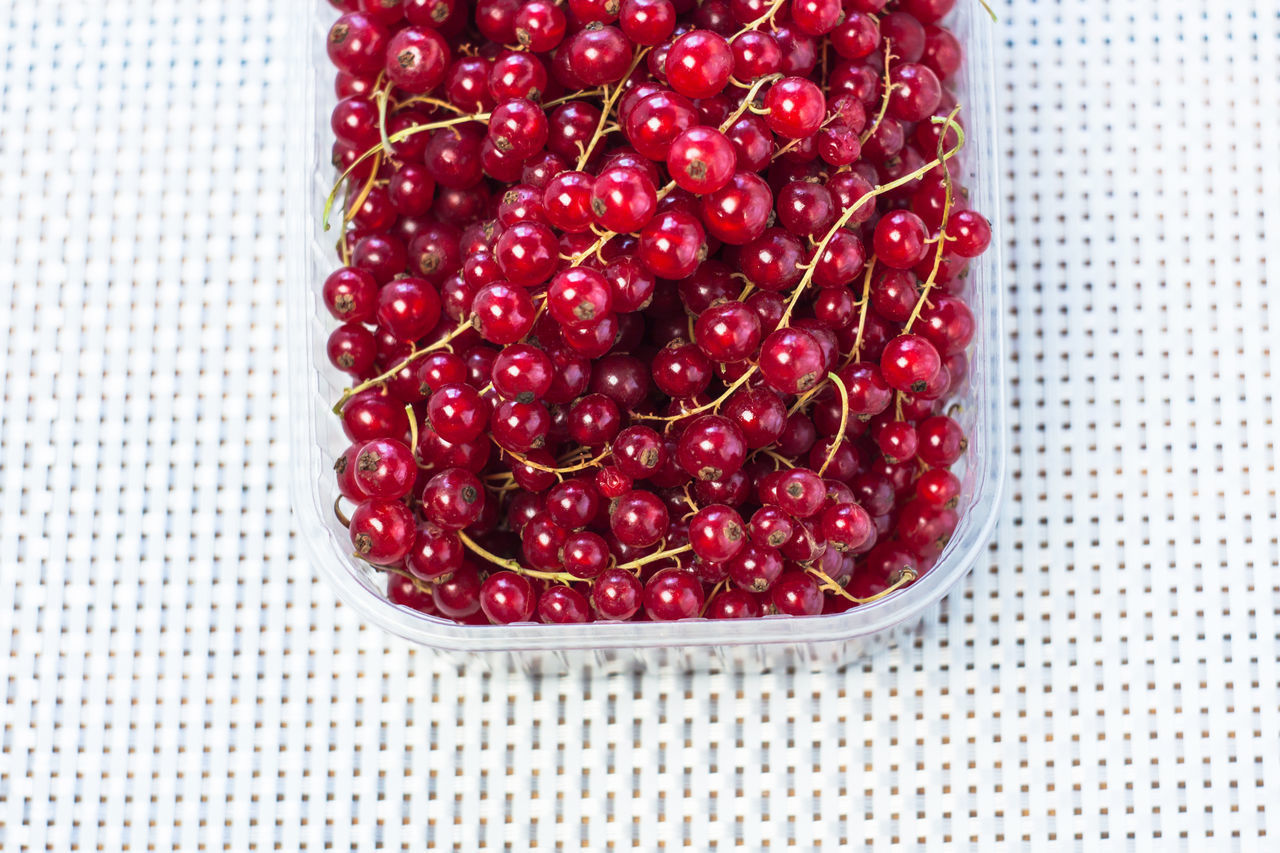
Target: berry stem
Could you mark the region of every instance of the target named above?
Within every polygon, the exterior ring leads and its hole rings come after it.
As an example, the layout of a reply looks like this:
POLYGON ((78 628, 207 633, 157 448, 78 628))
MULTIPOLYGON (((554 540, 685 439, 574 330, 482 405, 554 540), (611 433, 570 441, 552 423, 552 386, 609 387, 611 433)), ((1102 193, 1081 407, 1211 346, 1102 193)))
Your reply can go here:
POLYGON ((427 593, 431 591, 432 584, 419 578, 404 570, 388 566, 375 566, 378 570, 383 571, 389 574, 394 574, 409 579, 418 592, 427 593))
POLYGON ((728 586, 729 580, 727 577, 717 583, 706 596, 701 610, 699 615, 704 616, 713 599, 728 586))
POLYGON ((848 422, 849 410, 849 404, 848 393, 844 383, 836 373, 830 372, 827 378, 835 384, 841 399, 841 413, 840 426, 836 433, 832 444, 822 465, 817 472, 819 476, 823 475, 833 460, 836 452, 844 441, 845 431, 848 422))
POLYGON ((903 571, 898 579, 892 584, 874 595, 864 598, 855 597, 842 587, 832 578, 817 568, 808 568, 804 570, 820 581, 820 589, 836 593, 856 604, 867 604, 883 598, 914 581, 918 575, 912 570, 903 571))
MULTIPOLYGON (((391 159, 394 153, 387 132, 386 123, 388 103, 392 84, 388 80, 385 85, 375 89, 375 100, 378 110, 378 126, 382 150, 387 159, 391 159)), ((377 175, 376 166, 372 174, 377 175)))
POLYGON ((752 105, 760 89, 764 86, 782 78, 783 74, 775 73, 760 78, 753 83, 736 109, 718 126, 721 133, 727 132, 732 126, 752 105))
POLYGON ((423 103, 446 109, 458 115, 466 115, 465 111, 447 101, 429 96, 421 95, 416 95, 396 104, 396 109, 402 109, 419 103, 423 103))
POLYGON ((860 139, 861 143, 865 145, 867 141, 876 131, 886 115, 889 101, 894 87, 890 80, 891 61, 897 57, 892 53, 892 39, 885 39, 885 57, 883 83, 884 92, 879 110, 871 126, 865 130, 860 139))
POLYGON ((573 101, 605 94, 606 90, 603 88, 592 89, 573 93, 556 98, 541 104, 544 110, 548 108, 573 101))
MULTIPOLYGON (((909 333, 914 323, 918 318, 923 307, 927 302, 929 294, 936 282, 936 277, 942 261, 947 240, 946 229, 950 218, 953 201, 953 184, 949 169, 943 167, 943 179, 945 192, 942 219, 939 227, 933 265, 930 274, 922 286, 920 295, 903 329, 903 334, 909 333)), ((957 127, 954 118, 960 109, 958 105, 945 120, 945 126, 937 144, 940 153, 948 130, 952 127, 957 127)))
POLYGON ((617 566, 617 568, 630 571, 637 569, 648 563, 689 552, 693 549, 687 544, 673 549, 663 550, 647 555, 617 566))
POLYGON ((759 27, 773 19, 787 0, 774 0, 767 12, 756 19, 746 24, 729 38, 730 43, 740 36, 748 32, 759 29, 759 27))
POLYGON ((376 182, 376 177, 382 162, 382 154, 380 149, 374 159, 374 164, 369 177, 358 194, 353 201, 349 201, 343 219, 344 224, 352 221, 371 192, 376 182))
POLYGON ((345 404, 354 396, 362 391, 386 381, 413 362, 425 355, 438 350, 446 348, 451 340, 467 331, 472 325, 468 322, 463 322, 442 339, 422 349, 412 352, 396 365, 380 374, 367 380, 352 388, 346 389, 340 399, 332 408, 334 414, 341 415, 345 404))
POLYGON ((549 467, 532 461, 517 452, 508 450, 499 446, 494 438, 495 443, 503 453, 509 456, 520 464, 538 470, 559 475, 567 473, 571 473, 593 467, 608 456, 612 451, 607 447, 597 456, 577 464, 565 467, 549 467))
MULTIPOLYGON (((418 133, 452 126, 472 121, 487 121, 491 114, 486 112, 461 116, 421 125, 413 125, 390 135, 387 139, 388 143, 400 142, 418 133)), ((322 213, 322 222, 323 230, 328 231, 330 227, 328 219, 338 193, 347 179, 358 166, 370 157, 380 154, 383 150, 381 142, 362 153, 342 174, 332 188, 326 200, 322 213)), ((373 173, 376 177, 376 168, 373 173)))
MULTIPOLYGON (((601 114, 592 138, 583 150, 576 164, 576 171, 582 171, 594 150, 596 146, 606 133, 606 128, 615 105, 623 93, 624 88, 620 80, 611 90, 605 86, 606 94, 602 105, 601 114)), ((647 46, 636 52, 636 53, 626 73, 621 80, 625 81, 629 79, 651 48, 647 46)))
POLYGON ((502 558, 493 554, 478 544, 463 531, 457 531, 458 536, 466 548, 491 563, 522 575, 542 579, 562 582, 566 584, 580 580, 571 574, 546 572, 525 568, 516 561, 502 558))

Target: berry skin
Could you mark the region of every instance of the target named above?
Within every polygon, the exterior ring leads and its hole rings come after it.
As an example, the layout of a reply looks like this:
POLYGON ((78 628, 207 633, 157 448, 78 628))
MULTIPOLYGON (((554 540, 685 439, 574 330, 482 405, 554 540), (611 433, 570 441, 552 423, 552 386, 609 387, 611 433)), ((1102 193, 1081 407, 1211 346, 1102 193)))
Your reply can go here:
POLYGON ((823 603, 823 594, 816 579, 805 571, 789 571, 782 575, 773 585, 769 594, 769 600, 773 611, 782 615, 795 616, 813 616, 822 613, 823 603))
POLYGON ((369 497, 397 500, 406 496, 412 490, 417 474, 417 467, 410 448, 402 442, 391 439, 379 438, 371 441, 362 446, 356 457, 353 477, 356 485, 369 497))
POLYGON ((894 269, 905 270, 909 269, 922 260, 928 248, 926 240, 928 236, 924 223, 918 215, 906 210, 895 210, 887 214, 877 223, 874 234, 874 244, 877 257, 882 263, 894 269))
POLYGON ((759 366, 762 373, 770 386, 785 394, 799 394, 814 386, 823 375, 824 361, 821 346, 811 333, 796 329, 779 329, 768 336, 762 345, 759 366))
POLYGON ((733 301, 711 306, 699 315, 695 325, 694 336, 698 346, 707 357, 719 362, 736 362, 751 356, 760 344, 761 334, 759 318, 744 303, 733 301))
POLYGON ((385 71, 387 76, 396 86, 413 93, 422 94, 432 90, 443 81, 451 58, 448 44, 442 35, 433 29, 422 27, 409 27, 399 31, 390 40, 386 52, 385 71))
POLYGON ((442 306, 438 292, 428 281, 417 278, 401 278, 383 286, 379 292, 376 312, 378 324, 401 341, 414 341, 422 337, 435 327, 441 316, 442 306))
POLYGON ((780 553, 774 548, 749 544, 740 550, 738 554, 727 563, 730 581, 739 589, 754 592, 763 592, 769 589, 782 573, 784 568, 784 562, 780 553))
POLYGON ((712 193, 725 186, 735 174, 737 158, 733 143, 717 129, 703 126, 694 126, 680 133, 672 142, 666 160, 668 171, 679 187, 698 194, 712 193))
POLYGON ((564 38, 567 26, 566 16, 559 6, 549 0, 531 0, 522 6, 515 16, 514 23, 516 37, 520 44, 526 47, 533 53, 544 53, 555 48, 564 38))
POLYGON ((718 480, 730 476, 742 467, 746 454, 746 443, 742 432, 732 420, 721 415, 705 414, 697 416, 681 435, 677 447, 676 459, 681 468, 691 476, 701 480, 718 480))
POLYGON ((599 618, 608 621, 624 621, 629 619, 639 611, 643 601, 643 589, 639 580, 628 571, 621 569, 608 569, 598 577, 592 587, 591 602, 599 618))
POLYGON ((334 318, 344 322, 366 322, 371 321, 377 308, 378 296, 378 286, 372 275, 367 271, 351 267, 341 267, 329 276, 323 284, 322 297, 326 308, 334 318))
POLYGON ((721 409, 721 413, 732 420, 741 430, 746 445, 753 450, 768 446, 776 441, 785 429, 787 420, 786 407, 778 395, 766 388, 742 388, 735 392, 721 409))
POLYGON ((785 77, 771 86, 765 96, 764 106, 768 113, 765 118, 766 123, 775 134, 790 139, 801 139, 811 136, 817 132, 826 113, 825 99, 820 88, 812 82, 801 77, 785 77))
POLYGON ((644 586, 643 601, 646 613, 655 621, 671 621, 699 616, 704 602, 704 591, 701 583, 692 573, 679 569, 664 569, 655 574, 644 586))
POLYGON ((605 229, 620 233, 628 233, 639 230, 653 217, 657 204, 656 190, 650 177, 641 169, 625 166, 613 166, 602 171, 592 184, 591 199, 591 210, 597 222, 605 229))
POLYGON ((612 291, 607 281, 601 273, 585 267, 574 267, 557 274, 551 283, 547 296, 548 313, 564 326, 581 326, 592 325, 612 312, 612 291))
POLYGON ((989 223, 981 214, 970 210, 961 210, 954 212, 947 224, 946 233, 948 249, 958 255, 965 258, 977 257, 986 250, 991 240, 991 231, 989 223))
POLYGON ((387 600, 393 604, 404 606, 428 614, 436 614, 436 607, 429 589, 421 589, 413 579, 402 575, 392 574, 387 577, 387 600))
POLYGON ((692 214, 678 210, 659 213, 641 230, 637 250, 637 259, 651 272, 658 277, 678 280, 686 277, 693 272, 705 257, 706 247, 706 237, 701 222, 692 214))
POLYGON ((723 619, 752 618, 761 616, 760 605, 756 597, 750 593, 739 589, 726 589, 713 597, 707 605, 705 615, 708 619, 723 619))
POLYGON ((329 57, 338 68, 352 74, 375 74, 382 69, 388 36, 386 29, 372 18, 357 12, 351 12, 340 17, 332 26, 328 34, 327 47, 329 57))
POLYGON ((466 563, 446 579, 432 585, 432 596, 435 605, 441 615, 457 620, 465 619, 480 611, 480 592, 482 580, 476 568, 471 563, 466 563))
POLYGON ((589 602, 583 594, 572 587, 556 586, 546 591, 539 599, 536 612, 539 620, 549 624, 560 624, 581 623, 591 621, 592 615, 589 602))
POLYGON ((353 547, 358 555, 374 565, 396 565, 402 561, 413 545, 416 534, 413 513, 406 505, 398 501, 376 498, 372 498, 358 505, 350 519, 349 533, 353 547))
POLYGON ((737 554, 748 542, 741 516, 732 508, 724 505, 713 505, 701 508, 689 522, 689 540, 694 553, 703 560, 715 563, 725 562, 737 554))
POLYGON ((967 446, 967 441, 961 428, 953 419, 944 415, 939 415, 927 419, 921 422, 916 430, 919 437, 918 455, 922 461, 935 468, 945 469, 955 463, 964 452, 967 446))
POLYGON ((743 245, 760 237, 768 226, 773 206, 772 194, 767 183, 756 174, 745 172, 736 172, 724 187, 702 196, 700 202, 700 214, 707 233, 725 243, 733 245, 743 245))
POLYGON ((613 444, 613 453, 614 463, 621 473, 632 479, 646 479, 663 467, 668 457, 664 443, 660 435, 654 429, 644 426, 631 426, 619 433, 613 444))
POLYGON ((918 393, 925 391, 941 370, 941 359, 935 347, 923 336, 906 333, 895 338, 887 344, 881 357, 880 368, 884 379, 888 385, 899 391, 918 393))
POLYGON ((632 547, 641 548, 656 544, 661 540, 669 525, 669 512, 663 501, 651 492, 636 490, 616 500, 610 514, 610 528, 621 543, 632 547))
POLYGON ((694 30, 679 37, 672 45, 666 59, 665 69, 668 81, 674 90, 685 97, 697 99, 711 97, 721 92, 728 83, 734 68, 733 52, 725 38, 717 33, 706 30, 694 30))
POLYGON ((472 302, 472 321, 478 331, 485 340, 503 346, 515 343, 525 337, 533 327, 535 309, 528 291, 504 282, 497 282, 479 289, 472 302))
POLYGON ((445 530, 433 524, 428 523, 418 529, 413 546, 405 558, 405 568, 416 577, 428 581, 435 581, 446 577, 461 568, 466 554, 465 548, 456 532, 445 530))
POLYGON ((528 578, 511 571, 500 571, 490 575, 482 584, 479 591, 479 598, 481 609, 492 624, 505 624, 531 621, 537 605, 538 594, 528 578))
POLYGON ((872 538, 874 531, 870 517, 863 508, 853 503, 840 503, 826 509, 821 518, 821 532, 830 546, 840 552, 855 551, 872 538))
POLYGON ((452 468, 437 474, 429 480, 423 492, 423 512, 428 520, 445 529, 460 530, 475 522, 483 511, 485 502, 485 492, 478 478, 470 472, 460 468, 452 468))
POLYGON ((492 111, 488 124, 488 137, 501 152, 522 161, 543 148, 549 136, 549 130, 546 116, 540 106, 525 98, 511 98, 501 103, 492 111))
POLYGON ((464 383, 444 385, 429 397, 427 408, 427 418, 433 430, 444 439, 453 443, 461 443, 474 440, 484 432, 489 422, 489 408, 476 389, 464 383))

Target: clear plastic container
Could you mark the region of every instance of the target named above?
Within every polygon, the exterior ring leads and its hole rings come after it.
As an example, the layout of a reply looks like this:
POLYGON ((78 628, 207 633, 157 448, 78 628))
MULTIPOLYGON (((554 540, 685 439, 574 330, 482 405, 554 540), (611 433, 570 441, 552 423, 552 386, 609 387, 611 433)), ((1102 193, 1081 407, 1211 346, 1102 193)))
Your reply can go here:
MULTIPOLYGON (((340 422, 328 409, 342 393, 347 377, 328 366, 324 344, 334 322, 320 302, 318 285, 336 264, 335 232, 322 232, 321 209, 335 176, 328 154, 332 142, 327 118, 334 102, 331 68, 324 49, 326 32, 336 12, 321 0, 310 0, 308 19, 293 48, 304 55, 293 66, 305 68, 306 118, 294 141, 288 277, 289 396, 291 433, 289 472, 294 510, 306 556, 334 586, 340 598, 371 624, 456 659, 527 671, 620 670, 643 667, 756 669, 781 666, 834 667, 881 649, 915 629, 984 554, 996 521, 1005 470, 1005 446, 1001 258, 999 239, 971 268, 970 303, 980 325, 971 352, 969 387, 957 400, 970 445, 957 470, 964 484, 961 523, 937 564, 915 583, 874 603, 834 615, 733 620, 693 620, 670 623, 636 622, 566 625, 462 626, 389 603, 384 596, 385 576, 352 557, 348 535, 332 511, 337 490, 331 462, 347 445, 340 422)), ((968 137, 962 158, 973 205, 998 226, 1001 222, 992 46, 993 26, 977 2, 961 2, 950 23, 967 53, 957 88, 968 137)))

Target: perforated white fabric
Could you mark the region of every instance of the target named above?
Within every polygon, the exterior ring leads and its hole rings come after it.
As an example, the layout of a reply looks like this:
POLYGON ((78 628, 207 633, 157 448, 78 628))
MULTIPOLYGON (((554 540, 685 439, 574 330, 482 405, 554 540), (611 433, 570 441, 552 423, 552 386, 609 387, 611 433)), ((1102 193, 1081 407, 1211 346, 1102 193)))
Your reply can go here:
POLYGON ((998 5, 1005 183, 1012 439, 1011 482, 998 536, 987 559, 913 642, 844 672, 546 679, 450 668, 358 622, 298 559, 284 481, 290 431, 282 405, 286 123, 302 119, 284 60, 299 3, 0 0, 0 279, 6 286, 0 469, 0 845, 6 850, 374 850, 834 849, 979 845, 982 850, 1278 850, 1280 786, 1280 558, 1267 226, 1280 220, 1280 6, 1265 0, 1010 0, 998 5))

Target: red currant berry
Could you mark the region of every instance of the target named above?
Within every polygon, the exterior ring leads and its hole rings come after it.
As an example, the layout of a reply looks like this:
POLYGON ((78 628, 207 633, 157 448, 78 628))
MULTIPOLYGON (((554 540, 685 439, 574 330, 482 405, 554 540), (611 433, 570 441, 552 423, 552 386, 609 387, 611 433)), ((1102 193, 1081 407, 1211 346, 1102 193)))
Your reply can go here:
POLYGON ((596 221, 607 230, 622 233, 637 231, 650 221, 657 207, 656 189, 648 174, 640 169, 626 166, 612 166, 602 171, 592 184, 591 209, 596 221))
POLYGON ((699 617, 704 601, 704 592, 701 582, 690 572, 681 569, 669 568, 658 572, 644 585, 643 600, 646 613, 653 621, 669 621, 699 617))
POLYGON ((526 336, 532 328, 536 311, 528 291, 503 282, 497 282, 479 289, 472 303, 472 318, 477 330, 486 341, 503 346, 517 342, 526 336))
POLYGON ((783 574, 771 588, 769 598, 772 610, 777 613, 790 616, 810 616, 822 614, 823 608, 823 594, 816 579, 809 572, 793 570, 783 574))
POLYGON ((371 441, 362 446, 356 457, 353 478, 357 486, 369 497, 397 500, 406 496, 412 489, 417 476, 417 467, 410 448, 402 442, 394 439, 380 438, 371 441))
POLYGON ((565 586, 555 586, 543 593, 538 602, 537 611, 538 618, 545 624, 565 624, 589 622, 593 618, 587 598, 574 588, 565 586))
POLYGON ((365 442, 382 437, 402 439, 408 430, 409 424, 403 406, 396 400, 374 388, 370 388, 351 397, 343 408, 343 430, 352 441, 365 442))
POLYGON ((705 194, 717 191, 729 183, 735 173, 737 157, 733 143, 717 129, 703 126, 694 126, 680 133, 672 142, 666 158, 668 171, 678 186, 693 193, 705 194))
POLYGON ((616 499, 610 513, 610 528, 619 541, 628 546, 641 548, 656 544, 663 538, 669 524, 669 513, 666 504, 652 492, 636 490, 616 499))
POLYGON ((773 206, 773 198, 768 184, 761 178, 753 173, 737 172, 724 187, 700 197, 700 213, 708 234, 730 245, 740 246, 760 237, 768 226, 773 206))
POLYGON ((989 223, 981 214, 970 210, 961 210, 953 213, 947 224, 946 231, 947 245, 950 250, 961 257, 970 258, 980 255, 987 249, 991 240, 991 231, 989 223))
POLYGON ((580 31, 567 42, 568 63, 575 75, 588 86, 601 86, 614 84, 621 80, 630 66, 633 56, 632 45, 618 28, 613 26, 603 26, 596 29, 589 27, 580 31))
POLYGON ((918 393, 925 391, 941 370, 941 359, 935 347, 924 337, 912 333, 896 337, 886 345, 880 361, 880 368, 884 379, 890 387, 900 391, 918 393))
POLYGON ((876 226, 874 234, 875 251, 878 259, 887 266, 895 269, 906 270, 920 262, 928 248, 926 241, 928 236, 924 223, 918 215, 906 210, 894 210, 882 217, 876 226))
POLYGON ((803 139, 816 133, 821 125, 826 113, 826 103, 821 89, 814 83, 801 77, 786 77, 773 84, 765 95, 764 107, 768 112, 764 120, 775 134, 791 139, 803 139))
POLYGON ((483 511, 485 500, 484 490, 478 478, 471 472, 460 468, 452 468, 435 475, 427 483, 422 496, 423 512, 428 520, 443 528, 451 530, 461 530, 476 521, 483 511))
POLYGON ((927 419, 921 422, 917 430, 919 437, 919 447, 918 452, 921 460, 935 468, 946 468, 955 463, 964 452, 967 446, 967 441, 961 428, 953 419, 944 415, 939 415, 927 419))
POLYGON ((728 83, 734 69, 734 55, 724 37, 708 30, 693 30, 679 37, 672 45, 666 59, 665 68, 667 80, 675 91, 689 98, 708 98, 721 92, 728 83))
POLYGON ((434 29, 410 26, 400 30, 391 38, 386 50, 385 71, 388 79, 405 91, 421 94, 432 90, 443 81, 451 59, 449 46, 444 37, 434 29))
POLYGON ((465 619, 480 611, 480 602, 479 595, 482 584, 482 580, 476 568, 471 563, 467 563, 444 580, 433 584, 432 592, 433 600, 441 615, 457 620, 465 619))
POLYGON ((689 542, 695 554, 705 561, 717 563, 725 562, 737 554, 748 541, 740 514, 729 506, 714 504, 698 511, 689 522, 689 542))
POLYGON ((680 210, 673 210, 658 214, 641 230, 635 256, 654 275, 664 278, 678 280, 689 276, 706 257, 706 236, 701 223, 694 215, 680 210))
POLYGON ((480 607, 491 624, 505 624, 531 621, 536 608, 538 596, 531 581, 526 577, 511 571, 500 571, 492 574, 484 580, 479 591, 480 607))
POLYGON ((363 326, 358 323, 347 323, 333 330, 327 340, 326 351, 330 362, 339 369, 358 377, 363 376, 370 371, 375 362, 377 345, 374 336, 363 326))
POLYGON ((741 468, 745 459, 747 448, 743 434, 735 422, 721 415, 705 414, 699 416, 689 424, 679 438, 676 459, 681 468, 690 475, 700 480, 716 480, 730 476, 741 468))
POLYGON ((516 40, 534 53, 545 53, 555 48, 564 38, 567 27, 567 18, 562 9, 550 0, 529 0, 517 12, 514 19, 516 40))
POLYGON ((412 511, 401 501, 378 498, 372 498, 358 505, 350 518, 349 535, 356 553, 362 558, 375 565, 395 565, 401 562, 414 543, 416 532, 412 511))
POLYGON ((413 575, 423 580, 432 581, 440 580, 461 568, 466 554, 466 550, 456 532, 443 529, 431 523, 428 523, 418 529, 413 546, 405 558, 405 568, 413 575))
POLYGON ((784 394, 799 394, 814 386, 823 375, 825 364, 822 347, 814 335, 800 329, 786 328, 777 330, 766 338, 761 348, 759 368, 768 384, 784 394))
POLYGON ((600 618, 609 621, 624 621, 630 619, 640 609, 643 598, 643 589, 639 580, 628 571, 621 569, 608 569, 598 577, 592 587, 591 602, 600 618))
POLYGON ((779 551, 771 547, 748 544, 739 551, 737 555, 727 562, 728 574, 732 583, 740 589, 758 593, 767 591, 783 572, 784 562, 779 551))
POLYGON ((375 74, 382 69, 388 37, 386 28, 369 16, 358 12, 343 14, 332 26, 327 37, 327 49, 330 60, 340 69, 352 74, 375 74))
POLYGON ((761 616, 760 605, 756 597, 750 593, 739 589, 726 589, 713 597, 707 605, 705 613, 706 618, 713 619, 753 618, 761 616))

